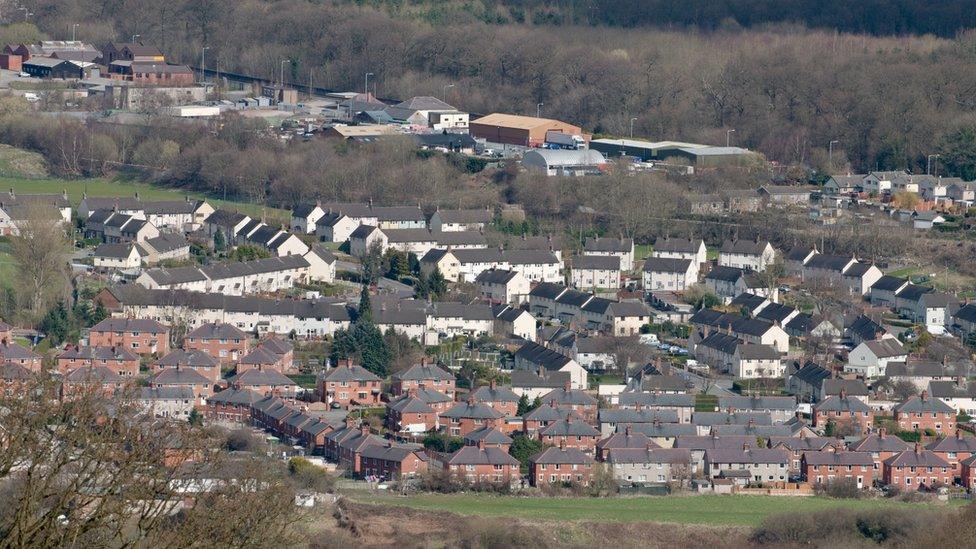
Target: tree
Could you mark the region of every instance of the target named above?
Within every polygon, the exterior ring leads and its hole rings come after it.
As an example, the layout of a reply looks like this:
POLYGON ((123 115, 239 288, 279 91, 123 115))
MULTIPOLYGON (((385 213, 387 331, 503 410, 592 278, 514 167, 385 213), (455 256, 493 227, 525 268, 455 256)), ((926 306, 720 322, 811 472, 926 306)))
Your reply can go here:
POLYGON ((383 261, 383 250, 381 242, 375 241, 368 248, 366 252, 360 258, 362 269, 362 277, 364 284, 370 285, 375 284, 380 277, 383 261))
POLYGON ((215 233, 213 238, 214 246, 214 250, 218 252, 222 252, 226 250, 227 241, 222 229, 218 229, 215 233))
POLYGON ((898 381, 893 385, 892 392, 895 397, 900 401, 904 401, 910 397, 915 395, 919 392, 917 388, 911 381, 898 381))
POLYGON ((894 207, 905 210, 914 210, 921 202, 920 197, 915 193, 904 191, 895 194, 892 198, 891 202, 894 207))
POLYGON ((410 273, 409 261, 407 255, 401 251, 393 249, 389 249, 384 255, 383 263, 386 276, 394 280, 398 280, 402 277, 410 273))
POLYGON ((447 291, 447 285, 446 280, 443 275, 436 266, 429 277, 428 276, 427 284, 430 295, 437 297, 443 296, 447 291))
POLYGON ((529 459, 542 451, 545 447, 542 441, 528 436, 522 433, 516 433, 512 438, 512 443, 509 449, 509 454, 520 462, 520 470, 524 473, 528 472, 529 464, 529 459))
POLYGON ((59 300, 54 307, 51 308, 42 320, 39 327, 49 340, 52 346, 58 346, 67 339, 71 324, 67 308, 63 300, 59 300))
POLYGON ((976 126, 966 126, 959 129, 943 138, 941 149, 941 159, 950 175, 956 176, 968 181, 976 180, 976 126))
POLYGON ((353 336, 356 341, 361 359, 361 366, 382 378, 388 375, 390 362, 392 358, 382 334, 376 326, 370 323, 358 323, 353 330, 353 336))
POLYGON ((58 213, 51 207, 45 207, 39 204, 29 204, 24 211, 24 219, 17 222, 18 234, 10 238, 11 253, 16 265, 16 275, 15 284, 19 289, 19 299, 31 319, 36 321, 54 298, 65 294, 67 285, 68 247, 66 236, 58 213))
POLYGON ((371 298, 368 286, 364 284, 361 289, 360 295, 359 306, 357 314, 357 322, 364 322, 368 323, 372 322, 371 298))
POLYGON ((236 247, 227 257, 232 261, 244 262, 271 257, 271 253, 266 249, 262 247, 250 244, 243 244, 236 247))
POLYGON ((691 304, 694 308, 699 310, 714 307, 721 304, 722 300, 709 289, 705 286, 700 284, 695 284, 687 288, 683 296, 683 300, 687 303, 691 304))

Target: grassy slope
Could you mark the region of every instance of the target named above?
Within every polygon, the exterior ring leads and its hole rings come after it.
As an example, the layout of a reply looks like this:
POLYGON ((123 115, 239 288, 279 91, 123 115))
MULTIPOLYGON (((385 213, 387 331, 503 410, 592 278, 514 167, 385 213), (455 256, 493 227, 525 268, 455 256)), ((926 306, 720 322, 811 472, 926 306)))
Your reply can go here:
POLYGON ((919 505, 881 500, 838 500, 816 497, 732 496, 648 497, 622 498, 525 498, 479 495, 447 495, 425 494, 416 496, 398 497, 354 495, 354 499, 372 503, 403 506, 430 511, 449 511, 465 515, 477 515, 499 517, 511 517, 540 520, 583 520, 605 522, 634 522, 647 521, 671 523, 753 526, 758 524, 768 515, 787 512, 806 512, 838 507, 873 509, 919 505))

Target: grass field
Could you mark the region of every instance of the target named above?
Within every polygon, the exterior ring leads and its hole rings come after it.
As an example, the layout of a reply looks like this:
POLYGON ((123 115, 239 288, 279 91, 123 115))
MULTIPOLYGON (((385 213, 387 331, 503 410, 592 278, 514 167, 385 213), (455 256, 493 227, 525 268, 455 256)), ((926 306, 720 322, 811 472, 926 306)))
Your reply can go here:
POLYGON ((483 495, 448 495, 430 494, 402 497, 355 494, 352 498, 367 503, 393 505, 425 510, 453 512, 464 515, 500 516, 540 520, 582 520, 606 522, 657 522, 744 526, 756 526, 769 515, 790 512, 809 512, 832 508, 851 508, 870 509, 919 506, 933 506, 939 504, 912 504, 879 499, 859 500, 842 500, 816 497, 732 496, 645 497, 623 498, 525 498, 483 495))

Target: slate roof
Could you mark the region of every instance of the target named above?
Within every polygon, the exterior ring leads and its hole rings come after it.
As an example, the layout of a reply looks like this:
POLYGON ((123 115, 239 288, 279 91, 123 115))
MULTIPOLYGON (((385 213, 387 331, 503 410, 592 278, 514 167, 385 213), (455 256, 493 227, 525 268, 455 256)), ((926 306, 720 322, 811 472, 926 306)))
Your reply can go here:
POLYGON ((132 361, 139 360, 139 356, 128 349, 121 346, 116 347, 102 346, 74 346, 68 345, 57 355, 56 359, 83 360, 119 360, 132 361))
POLYGON ((797 311, 792 307, 776 303, 770 303, 756 314, 756 318, 767 320, 771 322, 777 322, 781 323, 788 317, 797 311))
POLYGON ((888 275, 884 275, 875 282, 871 287, 872 290, 895 292, 899 290, 908 283, 907 279, 888 275))
POLYGON ((880 433, 873 433, 855 442, 850 445, 850 450, 860 452, 900 452, 908 449, 909 445, 899 437, 880 433))
POLYGON ((779 360, 781 357, 780 352, 770 345, 745 343, 738 346, 736 351, 742 360, 779 360))
POLYGON ((507 284, 516 277, 519 273, 516 271, 492 268, 481 272, 476 278, 475 282, 479 284, 507 284))
POLYGON ((766 448, 710 448, 705 450, 704 461, 707 463, 726 463, 749 464, 761 463, 766 464, 777 464, 788 465, 790 461, 789 454, 783 450, 766 448))
POLYGON ((557 371, 572 361, 570 357, 532 342, 527 342, 515 352, 516 359, 524 360, 550 371, 557 371))
POLYGON ((488 405, 480 403, 459 402, 441 414, 441 417, 456 419, 464 418, 477 419, 501 419, 504 415, 488 405))
POLYGON ((886 331, 881 325, 864 315, 859 315, 847 329, 861 340, 873 340, 878 338, 878 334, 884 334, 886 331))
POLYGON ((962 431, 957 431, 957 436, 948 436, 942 437, 937 440, 930 443, 925 447, 928 450, 936 452, 976 453, 976 437, 962 435, 962 431))
POLYGON ((907 352, 899 341, 894 338, 884 338, 886 339, 870 340, 862 343, 878 358, 888 358, 907 355, 907 352))
POLYGON ((840 451, 807 451, 802 455, 806 464, 817 466, 825 465, 844 466, 873 466, 873 458, 871 454, 866 452, 840 451))
POLYGON ((393 380, 428 381, 426 380, 441 381, 454 380, 456 376, 434 364, 415 364, 404 371, 393 375, 393 380))
POLYGON ((513 467, 519 467, 519 461, 501 449, 496 447, 479 448, 476 446, 464 446, 451 455, 447 459, 447 463, 451 465, 507 465, 513 467))
POLYGON ((130 243, 121 243, 115 244, 105 243, 99 245, 94 251, 94 257, 120 259, 125 259, 129 257, 134 245, 130 243))
POLYGON ((242 331, 233 325, 226 323, 206 323, 186 334, 187 339, 195 339, 210 340, 214 339, 243 340, 247 340, 248 336, 242 331))
POLYGON ((324 381, 329 381, 338 382, 345 381, 349 382, 368 381, 374 382, 381 381, 379 377, 359 365, 340 365, 327 373, 324 377, 324 381))
POLYGON ((544 378, 534 372, 518 370, 514 370, 510 376, 512 387, 525 388, 554 388, 564 387, 565 383, 570 381, 570 372, 548 372, 544 378))
POLYGON ((910 284, 906 286, 896 294, 896 298, 908 301, 919 301, 924 294, 934 292, 935 290, 929 287, 921 286, 914 284, 910 284))
POLYGON ((592 252, 605 252, 628 253, 632 251, 634 243, 632 238, 611 238, 587 237, 584 242, 584 250, 592 252))
POLYGON ((631 464, 629 463, 652 464, 660 463, 677 464, 688 464, 690 467, 691 459, 691 452, 685 449, 665 448, 615 448, 609 450, 606 461, 610 463, 631 464))
POLYGON ((922 450, 907 450, 890 457, 884 461, 885 466, 898 467, 940 467, 951 468, 950 464, 936 453, 924 449, 922 450))
POLYGON ((95 382, 105 384, 119 384, 123 382, 123 378, 109 368, 102 366, 85 366, 74 369, 64 376, 64 382, 77 383, 95 382))
POLYGON ((599 451, 614 449, 627 448, 647 449, 659 447, 656 443, 651 440, 646 434, 634 431, 629 425, 623 432, 619 432, 614 433, 609 436, 598 441, 595 448, 599 451))
POLYGON ((859 399, 851 397, 842 397, 838 395, 833 395, 825 398, 813 407, 818 412, 853 412, 857 413, 870 412, 871 408, 866 405, 859 399))
POLYGON ((688 381, 678 376, 666 375, 646 375, 641 377, 641 390, 650 392, 663 391, 679 391, 683 392, 688 390, 688 381))
POLYGON ((408 394, 400 397, 388 403, 387 406, 391 409, 400 413, 416 413, 427 414, 435 412, 426 401, 408 394))
POLYGON ((727 253, 745 255, 761 255, 769 244, 768 241, 735 240, 733 241, 727 241, 723 243, 720 249, 720 253, 727 253))
POLYGON ((697 427, 691 424, 669 423, 644 423, 640 424, 617 424, 617 432, 621 432, 630 427, 633 433, 640 433, 652 438, 669 438, 695 436, 697 432, 697 427))
POLYGON ((578 465, 587 464, 591 464, 595 461, 589 456, 578 449, 573 447, 560 448, 554 447, 550 447, 537 454, 529 458, 529 462, 537 464, 574 464, 578 465))
POLYGON ((793 374, 793 377, 817 388, 821 388, 824 380, 831 378, 832 374, 829 370, 816 363, 808 360, 804 365, 793 374))
POLYGON ((298 387, 297 383, 292 380, 277 370, 250 369, 232 377, 228 380, 231 384, 245 386, 289 386, 298 387))
POLYGON ((716 280, 725 282, 734 283, 746 275, 746 271, 742 269, 728 266, 717 265, 711 269, 705 278, 709 280, 716 280))
POLYGON ((668 258, 658 257, 650 257, 645 260, 643 268, 644 272, 686 273, 691 265, 692 260, 688 259, 668 258))
POLYGON ((161 370, 149 380, 151 385, 208 385, 212 384, 210 380, 194 369, 190 368, 165 368, 161 370))
POLYGON ((539 431, 542 436, 591 436, 598 437, 601 432, 584 421, 567 418, 555 421, 539 431))
POLYGON ((553 390, 540 397, 543 403, 555 402, 556 405, 590 406, 597 407, 597 400, 585 391, 577 389, 566 390, 564 386, 553 390))
POLYGON ((955 416, 955 409, 942 401, 936 398, 916 396, 912 396, 894 407, 894 413, 951 413, 955 416))
POLYGON ((183 247, 188 247, 189 243, 184 236, 173 233, 161 233, 160 236, 146 240, 146 243, 159 253, 165 253, 174 251, 183 247))
POLYGON ((653 248, 654 252, 683 253, 697 253, 704 242, 700 239, 695 240, 679 238, 663 238, 656 241, 653 248))
POLYGON ((504 445, 510 445, 514 440, 496 428, 486 426, 468 433, 464 438, 466 444, 475 445, 479 442, 484 442, 485 444, 504 445))
POLYGON ((660 422, 661 423, 678 423, 678 414, 675 410, 667 409, 644 408, 640 409, 624 408, 616 409, 601 409, 598 413, 598 421, 601 423, 611 423, 615 424, 622 423, 631 424, 660 422))
POLYGON ((627 406, 635 406, 639 404, 643 407, 669 407, 692 408, 695 406, 695 396, 686 394, 676 394, 641 392, 623 392, 618 395, 618 405, 622 407, 627 406))
POLYGON ((567 287, 561 284, 544 282, 537 285, 530 291, 529 296, 552 300, 556 300, 561 295, 565 292, 570 291, 567 287))
POLYGON ((696 412, 692 416, 692 424, 699 426, 730 425, 746 425, 751 423, 755 425, 772 425, 772 419, 770 413, 758 412, 736 412, 732 413, 724 412, 696 412))
POLYGON ((725 396, 718 399, 718 405, 720 409, 725 409, 732 408, 736 410, 769 410, 788 411, 793 412, 796 408, 796 401, 795 397, 787 396, 725 396))
POLYGON ((809 260, 805 266, 812 269, 828 270, 842 272, 855 258, 848 255, 831 255, 818 253, 809 260))
POLYGON ((484 385, 479 387, 472 392, 469 396, 476 402, 518 402, 520 397, 512 391, 509 387, 484 385))
POLYGON ((493 213, 488 209, 438 209, 436 212, 444 223, 490 223, 493 217, 493 213))
POLYGON ((976 323, 976 303, 970 303, 961 307, 953 316, 957 319, 972 323, 976 323))
POLYGON ((251 390, 247 389, 228 388, 213 395, 207 398, 208 403, 213 402, 226 404, 243 405, 251 405, 256 403, 264 397, 251 390))
POLYGON ((619 271, 621 267, 621 258, 617 256, 589 255, 575 256, 571 260, 571 268, 577 270, 610 270, 619 271))
POLYGON ((107 318, 90 328, 94 332, 137 332, 164 333, 168 331, 168 328, 155 320, 147 319, 111 318, 107 318))
POLYGON ((834 379, 827 379, 823 381, 823 393, 826 395, 838 395, 843 391, 849 396, 869 396, 869 390, 867 386, 862 380, 856 379, 851 380, 838 378, 834 379))
POLYGON ((186 400, 192 401, 195 397, 192 388, 184 386, 167 386, 154 388, 144 387, 140 388, 139 397, 140 400, 186 400))
POLYGON ((800 437, 794 436, 773 436, 768 439, 771 448, 781 445, 792 451, 819 451, 829 446, 833 446, 841 444, 839 439, 831 437, 805 436, 800 437))

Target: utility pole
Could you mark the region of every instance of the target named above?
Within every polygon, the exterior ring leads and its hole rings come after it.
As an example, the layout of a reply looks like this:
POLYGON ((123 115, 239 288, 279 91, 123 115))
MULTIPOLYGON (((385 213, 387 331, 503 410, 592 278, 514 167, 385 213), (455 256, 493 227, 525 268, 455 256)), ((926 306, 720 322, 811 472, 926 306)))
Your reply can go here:
POLYGON ((446 103, 447 95, 447 90, 450 88, 456 87, 454 83, 450 83, 443 86, 442 94, 442 98, 446 103))
POLYGON ((74 42, 76 37, 76 28, 80 25, 76 23, 75 23, 73 24, 72 25, 72 42, 74 42))
POLYGON ((929 175, 931 174, 931 166, 932 158, 938 158, 942 156, 939 154, 930 154, 928 155, 927 156, 927 167, 926 174, 929 175))
POLYGON ((541 118, 541 107, 545 105, 544 104, 543 102, 539 102, 538 104, 537 102, 537 118, 541 118))
POLYGON ((727 136, 726 143, 726 147, 730 147, 730 134, 736 131, 735 129, 728 129, 726 132, 726 138, 727 136))
POLYGON ((630 120, 630 138, 633 139, 634 135, 634 124, 636 120, 637 122, 637 117, 632 117, 630 120))
POLYGON ((832 149, 834 144, 840 142, 837 140, 832 140, 829 142, 828 149, 829 149, 828 156, 828 169, 832 171, 833 171, 832 154, 832 149))
POLYGON ((205 58, 206 50, 209 49, 209 46, 203 46, 202 50, 201 65, 201 70, 203 82, 206 83, 206 71, 205 58))
POLYGON ((137 38, 138 38, 142 35, 138 34, 133 34, 131 37, 131 43, 135 43, 136 39, 137 38))
POLYGON ((368 86, 369 77, 375 73, 369 72, 368 71, 365 75, 364 95, 366 95, 368 100, 369 89, 368 86))

